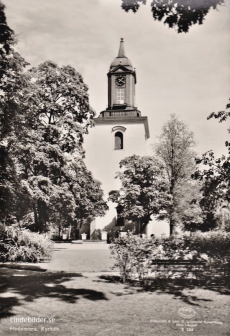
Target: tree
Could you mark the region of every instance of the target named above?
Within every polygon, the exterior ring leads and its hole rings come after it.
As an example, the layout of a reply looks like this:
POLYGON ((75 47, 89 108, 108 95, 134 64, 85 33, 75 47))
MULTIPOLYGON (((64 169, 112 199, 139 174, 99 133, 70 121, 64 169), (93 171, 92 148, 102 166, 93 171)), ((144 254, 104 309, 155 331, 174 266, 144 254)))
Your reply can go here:
MULTIPOLYGON (((213 229, 219 225, 218 220, 223 221, 219 218, 221 214, 223 208, 229 208, 230 198, 230 156, 224 156, 223 154, 221 158, 216 158, 212 150, 203 154, 201 158, 196 158, 197 168, 193 178, 203 181, 203 189, 202 187, 203 196, 201 200, 201 205, 203 209, 205 216, 205 221, 204 221, 206 229, 213 229)), ((230 108, 229 102, 226 107, 226 111, 220 111, 216 113, 215 112, 211 113, 207 119, 214 118, 219 119, 219 123, 220 122, 226 121, 230 114, 229 108, 230 108)), ((225 144, 228 148, 229 153, 230 155, 230 145, 229 141, 226 141, 225 144)), ((229 134, 230 133, 230 129, 228 129, 229 134)))
POLYGON ((201 203, 202 195, 201 191, 202 185, 201 183, 190 178, 188 178, 181 183, 178 187, 178 200, 176 209, 177 217, 177 223, 180 224, 183 231, 187 231, 194 232, 198 230, 203 230, 204 225, 203 210, 200 203, 201 203))
POLYGON ((195 144, 193 133, 189 131, 188 127, 173 114, 170 119, 163 127, 162 133, 157 144, 156 144, 154 149, 156 158, 160 161, 164 168, 167 179, 168 186, 172 201, 167 210, 169 220, 170 234, 173 234, 175 227, 181 220, 182 195, 188 192, 182 189, 182 185, 188 182, 195 168, 195 163, 194 159, 195 155, 193 148, 195 144))
POLYGON ((21 107, 22 96, 22 91, 26 84, 26 79, 23 72, 28 63, 17 53, 14 51, 13 47, 16 42, 14 33, 7 24, 4 12, 4 6, 0 1, 0 16, 1 20, 0 27, 0 87, 0 168, 0 221, 6 222, 10 219, 15 218, 19 221, 19 217, 27 212, 29 204, 29 199, 18 173, 18 167, 15 161, 13 152, 17 146, 19 139, 26 136, 26 129, 24 116, 21 107))
POLYGON ((63 175, 62 182, 57 183, 52 185, 54 192, 50 193, 49 197, 49 201, 47 205, 47 211, 49 215, 49 221, 52 223, 57 223, 60 228, 69 226, 70 224, 76 236, 83 223, 90 221, 97 216, 103 216, 108 208, 103 198, 103 192, 101 188, 101 183, 93 178, 92 174, 87 169, 83 160, 75 157, 76 158, 72 158, 72 162, 68 161, 67 162, 61 173, 63 175))
POLYGON ((70 66, 59 67, 53 62, 48 61, 27 72, 29 85, 24 92, 24 105, 27 124, 30 130, 26 139, 22 143, 16 154, 21 170, 20 174, 27 191, 32 199, 35 225, 36 230, 47 231, 47 223, 61 220, 64 226, 88 218, 103 214, 107 207, 103 200, 99 182, 95 181, 83 162, 84 152, 82 147, 83 135, 87 131, 94 113, 90 107, 88 99, 88 87, 84 84, 82 76, 70 66))
MULTIPOLYGON (((222 5, 224 2, 224 0, 152 0, 151 5, 151 9, 154 20, 160 21, 164 20, 164 24, 167 24, 171 28, 176 27, 178 33, 184 32, 188 32, 190 27, 195 24, 203 24, 206 16, 211 8, 216 9, 218 5, 222 5)), ((146 4, 147 0, 122 0, 122 4, 121 7, 127 12, 131 10, 135 13, 137 12, 141 4, 146 4)))
POLYGON ((118 190, 114 190, 109 193, 109 200, 118 204, 121 210, 119 215, 124 218, 135 222, 140 220, 142 229, 143 230, 151 219, 151 215, 156 215, 158 219, 163 219, 166 213, 165 212, 171 201, 167 182, 162 167, 156 159, 151 156, 138 156, 134 155, 123 159, 120 163, 120 168, 122 168, 122 172, 117 173, 116 178, 120 178, 122 187, 118 190))
POLYGON ((102 215, 107 208, 99 182, 93 179, 92 175, 87 169, 83 160, 84 152, 82 146, 83 136, 92 122, 93 112, 89 105, 87 87, 84 83, 82 76, 69 66, 59 68, 54 62, 47 62, 25 73, 25 69, 28 64, 13 48, 16 41, 13 31, 8 27, 4 13, 4 7, 0 2, 1 31, 0 36, 1 43, 0 56, 1 60, 0 73, 0 165, 0 220, 6 222, 15 218, 19 221, 30 218, 35 224, 35 229, 39 231, 46 231, 48 222, 61 222, 64 226, 75 222, 102 215))

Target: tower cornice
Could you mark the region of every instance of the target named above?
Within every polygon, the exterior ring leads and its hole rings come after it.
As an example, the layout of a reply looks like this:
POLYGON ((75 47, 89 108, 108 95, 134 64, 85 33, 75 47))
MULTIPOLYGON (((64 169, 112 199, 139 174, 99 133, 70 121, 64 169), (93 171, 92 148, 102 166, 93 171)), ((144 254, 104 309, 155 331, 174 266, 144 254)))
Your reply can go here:
POLYGON ((124 116, 120 116, 119 118, 114 117, 104 118, 99 118, 101 117, 95 118, 93 120, 96 126, 97 125, 118 125, 121 123, 122 125, 127 124, 143 124, 145 129, 145 137, 147 140, 150 136, 147 116, 139 117, 124 116))

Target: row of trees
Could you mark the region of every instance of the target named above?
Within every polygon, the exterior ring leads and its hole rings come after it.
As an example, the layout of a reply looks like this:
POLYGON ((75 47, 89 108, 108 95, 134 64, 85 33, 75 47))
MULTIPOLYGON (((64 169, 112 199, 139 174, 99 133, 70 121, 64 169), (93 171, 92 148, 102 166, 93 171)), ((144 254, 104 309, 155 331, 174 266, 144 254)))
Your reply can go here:
POLYGON ((4 13, 4 5, 0 3, 1 29, 0 39, 1 43, 0 92, 1 96, 0 109, 0 222, 9 223, 15 220, 20 223, 31 224, 36 231, 42 232, 47 230, 50 223, 59 223, 64 226, 71 225, 78 227, 86 220, 103 215, 107 208, 99 182, 94 179, 84 162, 83 137, 92 123, 93 111, 89 104, 88 89, 79 73, 70 66, 59 67, 55 63, 48 61, 38 66, 27 70, 28 63, 13 49, 16 42, 14 32, 8 27, 4 13))
MULTIPOLYGON (((230 186, 229 173, 230 161, 229 157, 223 157, 215 160, 213 152, 205 153, 202 158, 196 158, 196 154, 194 150, 195 142, 193 133, 189 131, 188 127, 173 114, 170 119, 163 127, 162 134, 159 139, 158 143, 153 147, 154 152, 153 156, 144 156, 142 157, 134 155, 125 159, 120 162, 120 167, 122 171, 118 173, 116 177, 120 179, 122 185, 120 190, 114 190, 110 192, 110 200, 117 203, 121 210, 119 215, 127 220, 136 221, 141 220, 143 230, 154 215, 159 221, 165 219, 169 222, 170 234, 172 234, 179 229, 193 231, 199 230, 206 231, 219 227, 229 230, 230 218, 229 204, 230 198, 230 186), (203 168, 208 165, 208 169, 203 168)), ((210 117, 220 118, 220 121, 226 120, 230 113, 222 111, 218 113, 213 113, 210 117)), ((229 146, 228 141, 225 145, 229 146)), ((229 103, 226 108, 230 107, 229 103)))

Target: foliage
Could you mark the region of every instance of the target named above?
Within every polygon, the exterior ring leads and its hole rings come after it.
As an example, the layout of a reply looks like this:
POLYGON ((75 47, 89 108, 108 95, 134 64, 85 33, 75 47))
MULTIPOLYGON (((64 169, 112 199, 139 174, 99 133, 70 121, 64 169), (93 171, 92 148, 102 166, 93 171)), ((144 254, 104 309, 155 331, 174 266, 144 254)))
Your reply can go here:
MULTIPOLYGON (((223 0, 165 0, 152 0, 151 5, 151 9, 154 20, 160 21, 164 20, 164 24, 168 25, 169 28, 176 28, 178 33, 182 33, 183 32, 187 33, 192 25, 197 24, 203 24, 206 16, 211 8, 216 9, 218 5, 222 5, 225 1, 223 0)), ((137 12, 141 4, 146 4, 147 0, 122 0, 122 4, 121 7, 127 12, 131 10, 135 13, 137 12)))
MULTIPOLYGON (((29 70, 28 74, 31 85, 30 90, 33 90, 27 99, 33 109, 30 122, 34 129, 43 128, 46 133, 46 138, 55 139, 57 144, 61 147, 63 151, 70 153, 76 150, 76 139, 79 147, 82 144, 83 139, 82 135, 87 131, 89 125, 92 124, 91 119, 95 113, 90 109, 88 94, 88 88, 84 83, 82 76, 76 70, 70 66, 58 67, 54 62, 48 61, 40 65, 29 70), (59 131, 61 127, 62 132, 59 131)), ((82 152, 82 148, 78 147, 78 152, 82 152)))
MULTIPOLYGON (((206 228, 215 228, 218 224, 218 213, 222 212, 225 209, 229 209, 230 197, 230 156, 224 156, 223 154, 221 158, 215 158, 214 151, 208 151, 200 158, 196 158, 197 168, 193 176, 195 179, 203 181, 203 186, 202 188, 203 196, 200 203, 202 208, 205 215, 205 219, 204 223, 206 228)), ((226 121, 230 114, 229 110, 230 104, 227 104, 226 111, 215 112, 211 113, 208 119, 213 118, 217 118, 221 122, 226 121)), ((225 144, 228 148, 230 155, 230 144, 227 140, 225 144)), ((228 129, 229 134, 230 133, 230 129, 228 129)), ((224 218, 222 217, 221 222, 224 218)))
POLYGON ((225 232, 218 230, 220 231, 212 231, 204 233, 198 232, 194 235, 193 234, 192 238, 189 243, 192 249, 196 250, 200 253, 204 253, 208 255, 210 258, 214 259, 220 263, 224 264, 226 263, 230 264, 230 233, 225 232))
POLYGON ((58 223, 64 226, 78 222, 78 226, 82 221, 97 215, 103 215, 107 205, 103 200, 103 194, 98 181, 94 180, 92 175, 87 169, 84 162, 83 137, 92 123, 93 112, 89 104, 88 89, 79 73, 70 66, 59 67, 53 62, 46 62, 25 72, 27 62, 18 54, 14 51, 13 47, 16 42, 14 33, 7 25, 4 13, 4 7, 1 3, 0 12, 2 20, 1 42, 0 93, 1 97, 0 110, 0 220, 9 225, 14 217, 18 222, 28 217, 32 218, 31 214, 33 211, 34 229, 38 231, 46 231, 48 223, 58 223))
POLYGON ((230 277, 230 234, 222 231, 218 231, 202 232, 198 231, 192 235, 184 235, 180 237, 174 238, 165 239, 164 242, 163 247, 166 258, 171 260, 176 259, 187 259, 192 260, 198 262, 205 262, 205 265, 203 267, 203 274, 208 278, 205 280, 217 278, 218 279, 222 277, 222 272, 224 272, 224 276, 230 277))
POLYGON ((7 24, 5 15, 4 11, 5 7, 1 1, 0 2, 0 8, 1 26, 0 34, 1 50, 1 54, 7 53, 8 54, 11 47, 11 45, 14 41, 13 34, 13 32, 7 24))
MULTIPOLYGON (((195 143, 193 133, 189 131, 188 127, 174 115, 171 116, 170 120, 164 124, 160 138, 154 149, 155 155, 162 165, 166 175, 168 187, 172 200, 167 209, 170 227, 170 233, 172 235, 177 225, 182 222, 185 216, 185 212, 190 206, 199 195, 199 190, 191 178, 191 176, 195 168, 195 153, 193 150, 195 143)), ((200 222, 200 219, 194 212, 186 215, 192 219, 200 222)))
POLYGON ((140 220, 143 228, 151 220, 151 216, 155 215, 157 219, 168 219, 170 226, 170 234, 174 233, 179 224, 184 223, 183 229, 190 229, 191 231, 202 223, 203 219, 199 202, 200 198, 200 184, 196 181, 192 180, 191 176, 195 168, 195 153, 192 148, 195 144, 193 133, 188 130, 187 126, 174 115, 172 115, 170 120, 164 125, 159 141, 155 146, 155 153, 154 157, 144 156, 146 157, 132 156, 121 161, 120 166, 123 170, 116 176, 121 179, 122 188, 118 191, 111 191, 109 200, 118 203, 119 215, 129 220, 136 221, 140 220))
POLYGON ((53 244, 44 234, 33 233, 28 230, 20 228, 16 226, 5 227, 4 225, 1 225, 0 236, 0 261, 13 261, 34 262, 38 262, 44 259, 50 259, 52 254, 53 244))
MULTIPOLYGON (((229 116, 230 118, 230 110, 227 109, 230 109, 230 104, 229 102, 226 106, 226 110, 229 110, 227 111, 222 111, 216 112, 212 112, 207 119, 209 119, 215 117, 213 118, 219 119, 219 123, 220 122, 226 121, 229 116)), ((226 143, 226 146, 228 146, 230 145, 226 143)), ((230 133, 230 128, 228 129, 229 131, 230 133)))
POLYGON ((0 28, 1 26, 0 33, 0 57, 1 63, 0 70, 0 78, 1 82, 0 89, 6 92, 6 87, 8 91, 12 91, 12 87, 15 85, 14 81, 9 82, 5 81, 7 83, 7 87, 2 85, 2 80, 6 80, 7 76, 9 76, 10 69, 15 71, 14 75, 12 72, 11 75, 13 76, 19 71, 21 70, 21 65, 23 68, 26 63, 20 56, 18 53, 14 52, 13 47, 16 42, 15 34, 14 34, 13 30, 9 27, 7 23, 6 18, 4 11, 5 7, 0 0, 0 28), (22 62, 17 62, 20 60, 22 62))
POLYGON ((120 206, 121 210, 119 215, 129 220, 136 221, 140 219, 143 228, 147 225, 150 220, 152 215, 156 215, 160 218, 164 218, 165 214, 165 210, 169 205, 171 200, 169 194, 169 192, 165 177, 163 173, 162 166, 152 156, 144 156, 142 157, 134 155, 123 159, 120 163, 120 167, 123 170, 117 174, 116 178, 120 178, 122 186, 120 190, 112 191, 109 194, 109 199, 114 202, 118 203, 118 206, 120 206))
POLYGON ((26 160, 26 168, 23 172, 25 177, 27 189, 34 201, 35 222, 40 230, 45 230, 47 221, 55 222, 60 221, 65 225, 79 223, 85 219, 99 215, 103 215, 106 205, 102 198, 103 194, 99 182, 94 180, 91 173, 87 169, 83 160, 84 152, 82 147, 83 135, 87 131, 94 113, 90 107, 88 100, 88 88, 84 83, 81 75, 76 70, 69 66, 59 67, 54 62, 46 62, 30 70, 28 75, 31 83, 32 93, 29 98, 31 104, 29 121, 32 127, 31 140, 23 154, 22 160, 26 160), (36 147, 32 146, 36 140, 36 147))
POLYGON ((178 186, 177 196, 177 203, 176 208, 177 220, 180 224, 182 231, 187 231, 194 232, 198 230, 202 230, 204 226, 204 213, 201 207, 201 202, 202 196, 201 189, 203 184, 198 181, 194 181, 189 178, 178 186))
POLYGON ((197 171, 194 177, 199 178, 205 181, 205 186, 208 190, 207 194, 208 193, 212 193, 212 197, 228 201, 230 200, 230 180, 229 176, 230 170, 230 157, 223 156, 220 158, 215 158, 213 151, 209 151, 203 155, 201 159, 196 159, 196 164, 202 164, 208 168, 201 171, 197 170, 197 171))
POLYGON ((17 173, 18 168, 16 164, 12 153, 15 143, 17 143, 20 137, 26 137, 25 132, 25 126, 23 112, 20 107, 20 103, 22 99, 22 88, 24 88, 26 84, 25 76, 23 75, 23 71, 28 63, 18 54, 14 51, 13 47, 16 42, 14 33, 7 24, 4 12, 4 5, 0 3, 1 28, 0 33, 0 100, 0 219, 6 221, 12 216, 17 217, 17 214, 21 214, 27 211, 28 198, 25 190, 17 173))
POLYGON ((116 259, 115 267, 119 267, 120 272, 121 276, 123 282, 132 277, 137 273, 139 279, 142 279, 144 275, 147 268, 150 267, 149 263, 151 260, 153 253, 158 256, 158 250, 155 245, 155 249, 153 252, 153 246, 152 239, 142 238, 136 235, 129 233, 124 237, 119 237, 114 240, 114 244, 110 245, 110 249, 112 256, 116 259))
POLYGON ((30 69, 28 73, 28 86, 25 90, 24 97, 24 103, 26 111, 26 119, 29 130, 26 140, 17 147, 16 155, 20 169, 20 174, 25 188, 32 202, 32 209, 34 213, 35 229, 39 231, 46 231, 49 222, 60 222, 65 226, 98 215, 103 215, 107 205, 103 200, 99 182, 94 180, 91 173, 87 169, 83 160, 84 152, 82 147, 83 135, 89 127, 93 113, 88 101, 87 87, 84 83, 82 76, 69 66, 59 67, 54 62, 45 62, 37 67, 30 69))
MULTIPOLYGON (((192 235, 185 235, 176 237, 172 236, 164 239, 141 238, 130 233, 126 236, 115 239, 114 244, 110 246, 111 253, 116 261, 115 266, 119 267, 121 276, 123 282, 133 278, 138 278, 140 281, 145 279, 153 273, 157 276, 166 276, 166 274, 171 277, 178 271, 170 267, 170 261, 174 261, 179 260, 188 260, 198 263, 205 262, 204 267, 205 274, 210 277, 220 277, 220 265, 226 276, 230 276, 230 233, 219 231, 214 231, 206 233, 198 232, 192 235), (169 261, 168 269, 161 271, 161 264, 157 265, 152 265, 152 261, 161 261, 169 261)), ((188 275, 189 268, 185 268, 184 270, 180 270, 181 276, 188 275)))

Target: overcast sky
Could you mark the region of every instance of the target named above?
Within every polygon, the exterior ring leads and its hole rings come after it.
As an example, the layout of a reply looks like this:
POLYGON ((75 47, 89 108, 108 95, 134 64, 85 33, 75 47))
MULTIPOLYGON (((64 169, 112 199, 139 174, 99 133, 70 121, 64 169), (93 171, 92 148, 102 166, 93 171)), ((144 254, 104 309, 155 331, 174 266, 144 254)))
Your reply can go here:
POLYGON ((227 152, 223 143, 229 138, 227 131, 228 123, 220 124, 215 120, 207 120, 207 116, 213 111, 224 110, 230 96, 230 0, 217 11, 211 10, 207 16, 203 25, 194 25, 187 34, 180 34, 162 23, 153 20, 150 9, 150 0, 135 14, 131 12, 127 13, 121 9, 119 0, 92 0, 88 1, 76 0, 3 0, 6 7, 6 14, 8 23, 18 36, 19 41, 17 49, 20 53, 31 65, 35 66, 47 60, 51 60, 61 65, 69 64, 82 74, 85 82, 89 87, 90 103, 98 114, 107 107, 107 74, 110 64, 117 55, 118 51, 120 38, 124 37, 126 55, 131 61, 137 72, 136 98, 137 106, 144 116, 148 116, 151 137, 149 143, 153 143, 161 132, 162 124, 169 119, 171 113, 175 113, 186 123, 193 132, 198 143, 197 150, 200 154, 213 148, 217 156, 227 152))

